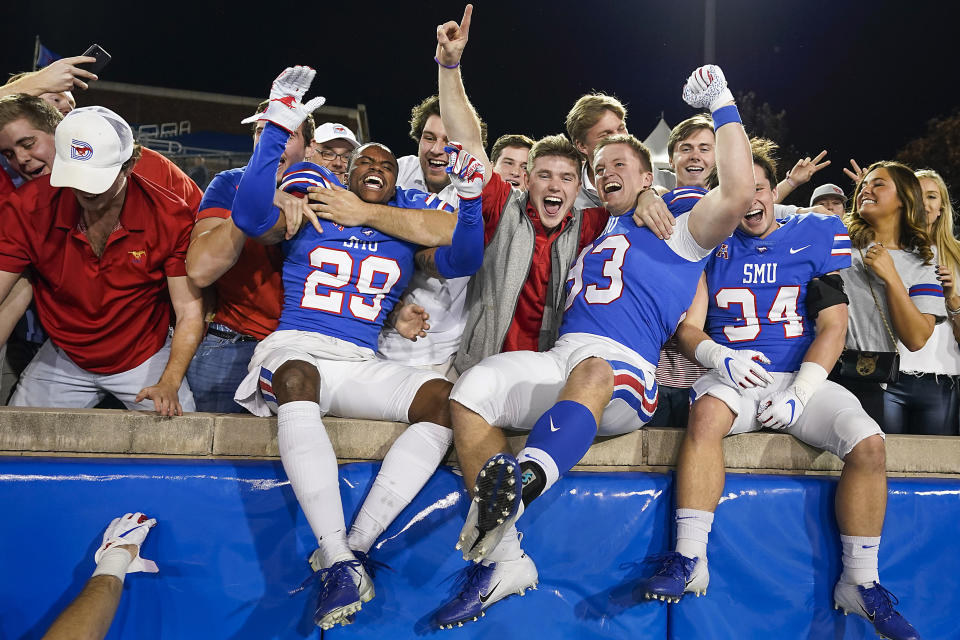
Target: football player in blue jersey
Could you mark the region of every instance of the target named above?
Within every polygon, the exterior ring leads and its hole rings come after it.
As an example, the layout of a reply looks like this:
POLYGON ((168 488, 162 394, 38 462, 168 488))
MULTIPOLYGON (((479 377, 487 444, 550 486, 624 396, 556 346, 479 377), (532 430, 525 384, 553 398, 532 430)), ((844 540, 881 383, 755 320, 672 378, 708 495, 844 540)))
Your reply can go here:
MULTIPOLYGON (((467 568, 456 595, 435 613, 435 624, 446 627, 478 618, 492 604, 513 593, 521 593, 537 584, 538 574, 533 562, 522 550, 514 523, 525 507, 579 461, 598 434, 624 433, 642 427, 657 405, 653 374, 661 345, 673 331, 693 296, 707 256, 736 226, 752 199, 753 175, 749 144, 721 70, 713 65, 695 70, 684 89, 684 99, 696 108, 711 107, 717 128, 717 161, 725 183, 700 199, 683 199, 689 206, 680 216, 670 241, 659 240, 649 229, 637 226, 630 215, 639 193, 649 188, 653 178, 647 149, 629 135, 601 141, 593 159, 598 188, 612 216, 604 233, 584 249, 569 274, 564 319, 556 345, 547 352, 514 351, 491 356, 464 372, 451 395, 457 453, 469 494, 473 497, 459 543, 466 560, 477 562, 467 568), (525 447, 515 459, 509 452, 502 429, 506 427, 531 431, 525 447), (654 279, 651 270, 666 263, 654 279)), ((447 83, 461 83, 457 66, 467 39, 467 26, 449 22, 438 28, 441 97, 447 83)), ((465 104, 462 83, 456 91, 465 104)))
POLYGON ((815 447, 830 451, 845 461, 834 505, 841 535, 843 572, 834 590, 835 606, 867 618, 883 636, 897 640, 918 639, 915 629, 894 609, 890 593, 878 583, 878 550, 886 503, 885 446, 881 429, 849 391, 826 379, 844 346, 847 324, 847 300, 838 271, 851 265, 851 244, 841 219, 821 214, 797 214, 778 220, 774 215, 776 172, 770 141, 753 141, 755 199, 732 236, 722 243, 708 260, 694 302, 677 331, 681 351, 711 370, 693 385, 694 402, 678 460, 676 479, 676 549, 664 556, 656 573, 644 584, 647 597, 676 602, 687 592, 705 593, 708 584, 707 539, 724 484, 723 437, 767 428, 784 431, 815 447))
MULTIPOLYGON (((418 245, 366 227, 348 227, 324 221, 304 226, 288 240, 282 212, 273 206, 276 170, 288 137, 315 107, 315 101, 300 103, 316 72, 304 66, 286 69, 274 83, 261 137, 238 188, 232 221, 249 236, 265 242, 282 242, 284 302, 278 329, 257 345, 246 376, 234 399, 257 416, 278 415, 278 445, 284 469, 319 545, 310 562, 322 584, 313 621, 324 629, 352 622, 354 613, 375 595, 367 553, 376 539, 424 485, 446 454, 452 439, 447 398, 452 385, 437 373, 396 364, 376 358, 377 335, 410 278, 418 245), (348 535, 340 498, 336 457, 321 418, 326 412, 345 417, 408 422, 412 425, 393 443, 348 535)), ((443 275, 468 276, 482 261, 483 244, 480 194, 484 167, 468 154, 451 145, 449 170, 461 200, 452 245, 438 248, 432 260, 443 275)), ((367 203, 419 209, 443 202, 429 194, 396 188, 397 160, 386 147, 371 142, 358 148, 351 158, 348 175, 349 189, 367 203)), ((339 187, 331 171, 306 162, 289 167, 282 180, 283 189, 305 195, 309 186, 339 187)), ((412 318, 414 336, 423 327, 418 318, 412 318)))

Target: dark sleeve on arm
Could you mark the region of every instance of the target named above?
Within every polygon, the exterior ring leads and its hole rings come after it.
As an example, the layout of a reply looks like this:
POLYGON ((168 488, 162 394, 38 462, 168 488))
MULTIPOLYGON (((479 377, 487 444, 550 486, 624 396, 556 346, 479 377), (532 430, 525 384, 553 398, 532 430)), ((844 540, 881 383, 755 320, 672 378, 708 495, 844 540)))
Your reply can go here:
POLYGON ((286 131, 267 121, 249 163, 238 186, 232 209, 232 218, 235 225, 250 237, 259 237, 273 227, 280 215, 279 210, 273 203, 276 186, 276 172, 289 135, 286 131))
POLYGON ((438 247, 435 254, 435 261, 438 272, 445 278, 468 276, 476 272, 482 264, 484 249, 484 221, 482 213, 482 196, 471 199, 460 198, 457 223, 453 233, 451 245, 438 247))

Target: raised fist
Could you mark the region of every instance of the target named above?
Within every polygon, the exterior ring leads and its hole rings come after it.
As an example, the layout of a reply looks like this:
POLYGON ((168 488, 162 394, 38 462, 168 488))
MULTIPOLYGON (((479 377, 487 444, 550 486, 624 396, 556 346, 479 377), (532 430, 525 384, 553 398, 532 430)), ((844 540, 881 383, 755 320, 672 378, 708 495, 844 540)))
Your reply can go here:
POLYGON ((721 69, 716 65, 706 65, 696 69, 689 77, 684 87, 682 96, 685 102, 695 108, 708 108, 713 111, 727 103, 733 101, 733 95, 727 87, 727 82, 721 69))

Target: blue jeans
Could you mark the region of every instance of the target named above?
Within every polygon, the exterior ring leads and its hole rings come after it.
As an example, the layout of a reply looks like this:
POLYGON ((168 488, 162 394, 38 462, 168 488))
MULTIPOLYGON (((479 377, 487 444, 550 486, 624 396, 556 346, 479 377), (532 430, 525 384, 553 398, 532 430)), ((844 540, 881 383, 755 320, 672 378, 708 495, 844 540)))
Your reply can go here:
POLYGON ((687 428, 690 408, 690 388, 677 388, 659 384, 658 391, 658 402, 657 409, 646 427, 664 427, 687 428))
POLYGON ((918 376, 901 373, 898 383, 888 385, 883 397, 885 422, 884 429, 885 433, 897 433, 931 435, 958 435, 958 419, 957 415, 958 393, 956 380, 950 376, 929 373, 918 376))
POLYGON ((246 375, 248 366, 258 342, 234 342, 208 333, 199 345, 187 371, 186 376, 194 395, 197 411, 202 412, 229 413, 245 413, 244 409, 233 400, 235 392, 246 375))

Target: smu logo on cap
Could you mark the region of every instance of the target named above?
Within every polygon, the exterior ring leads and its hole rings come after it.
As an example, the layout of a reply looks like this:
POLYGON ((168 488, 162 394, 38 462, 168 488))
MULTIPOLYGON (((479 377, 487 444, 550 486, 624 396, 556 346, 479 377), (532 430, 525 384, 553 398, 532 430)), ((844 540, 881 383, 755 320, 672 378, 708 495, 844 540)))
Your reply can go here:
POLYGON ((333 129, 335 133, 345 133, 345 128, 341 126, 334 126, 333 129))
POLYGON ((93 148, 89 143, 80 140, 72 139, 71 142, 70 157, 75 160, 86 161, 93 157, 93 148))

